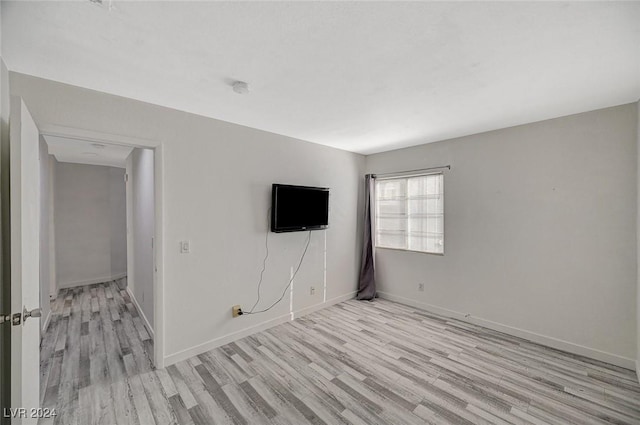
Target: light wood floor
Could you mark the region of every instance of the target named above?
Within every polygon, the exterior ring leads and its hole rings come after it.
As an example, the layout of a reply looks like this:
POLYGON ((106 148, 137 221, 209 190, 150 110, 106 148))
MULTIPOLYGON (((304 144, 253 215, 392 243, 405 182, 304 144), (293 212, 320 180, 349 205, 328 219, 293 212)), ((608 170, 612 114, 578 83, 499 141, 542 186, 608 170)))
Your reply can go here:
POLYGON ((55 303, 53 320, 42 344, 42 382, 43 406, 58 408, 55 424, 235 424, 394 424, 448 423, 453 424, 640 424, 640 388, 632 371, 555 350, 489 330, 417 311, 411 308, 382 300, 371 302, 348 301, 213 350, 161 370, 152 370, 150 365, 151 341, 126 293, 111 282, 63 292, 55 303))

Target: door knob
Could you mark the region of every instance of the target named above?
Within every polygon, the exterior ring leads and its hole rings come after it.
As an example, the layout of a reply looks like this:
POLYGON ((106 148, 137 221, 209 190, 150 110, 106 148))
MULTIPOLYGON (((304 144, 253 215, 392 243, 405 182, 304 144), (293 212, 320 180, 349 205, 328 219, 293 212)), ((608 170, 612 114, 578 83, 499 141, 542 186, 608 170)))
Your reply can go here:
POLYGON ((29 317, 37 318, 42 316, 42 313, 41 308, 37 308, 29 311, 24 306, 23 308, 23 316, 22 320, 24 324, 29 317))

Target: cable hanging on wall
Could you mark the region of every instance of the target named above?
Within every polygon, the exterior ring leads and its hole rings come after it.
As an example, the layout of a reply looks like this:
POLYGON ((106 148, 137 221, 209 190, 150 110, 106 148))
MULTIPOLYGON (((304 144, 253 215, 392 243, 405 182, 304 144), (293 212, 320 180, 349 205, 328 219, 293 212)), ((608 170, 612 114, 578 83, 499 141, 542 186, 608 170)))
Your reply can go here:
MULTIPOLYGON (((282 300, 291 286, 303 262, 310 244, 311 236, 311 229, 309 232, 303 253, 296 268, 282 294, 278 299, 267 308, 257 311, 255 309, 261 298, 260 291, 263 280, 264 273, 266 269, 266 263, 269 256, 268 240, 269 232, 268 229, 265 239, 265 256, 263 260, 263 264, 257 288, 257 299, 250 311, 243 312, 244 315, 263 313, 270 310, 282 300)), ((269 208, 267 216, 269 220, 271 208, 269 208)), ((267 224, 268 227, 269 222, 267 224)))

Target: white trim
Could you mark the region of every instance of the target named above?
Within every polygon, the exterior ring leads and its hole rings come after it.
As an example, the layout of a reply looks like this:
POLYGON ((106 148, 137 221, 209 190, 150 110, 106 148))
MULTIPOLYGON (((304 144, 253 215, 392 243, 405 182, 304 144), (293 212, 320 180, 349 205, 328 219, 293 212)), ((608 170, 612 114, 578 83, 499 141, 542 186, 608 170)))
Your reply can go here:
MULTIPOLYGON (((203 353, 218 347, 265 330, 270 328, 292 320, 290 312, 286 314, 269 320, 263 323, 246 328, 180 351, 165 357, 164 362, 165 367, 178 362, 203 353)), ((299 317, 329 306, 335 304, 351 299, 355 296, 356 292, 355 291, 333 298, 327 301, 294 312, 295 316, 299 317)))
POLYGON ((413 249, 397 248, 381 246, 375 246, 376 249, 392 250, 397 251, 405 252, 409 252, 421 254, 433 255, 440 256, 444 256, 444 252, 440 253, 424 251, 412 250, 413 249))
POLYGON ((97 278, 87 280, 67 282, 58 282, 57 288, 59 289, 66 288, 70 288, 74 287, 94 284, 108 282, 115 280, 120 279, 127 276, 127 272, 114 275, 109 275, 97 278))
POLYGON ((156 368, 165 368, 164 363, 166 348, 164 341, 164 314, 165 310, 164 299, 164 266, 165 262, 164 253, 164 181, 165 177, 164 170, 164 152, 162 144, 158 144, 154 149, 154 194, 155 210, 154 225, 155 269, 153 294, 154 298, 153 311, 155 329, 154 350, 154 364, 156 368))
POLYGON ((391 247, 378 245, 379 238, 378 231, 375 225, 372 225, 371 233, 373 240, 373 245, 375 248, 388 249, 432 255, 445 256, 444 250, 446 246, 445 239, 446 238, 444 230, 446 213, 444 179, 444 171, 431 173, 403 175, 385 178, 373 178, 373 189, 370 198, 373 204, 370 208, 370 213, 373 218, 372 222, 377 223, 378 219, 378 201, 377 187, 379 181, 392 180, 405 180, 406 197, 405 202, 406 217, 405 248, 391 247), (442 238, 443 245, 442 252, 412 249, 409 247, 411 232, 410 208, 409 205, 411 198, 409 194, 409 181, 415 178, 426 176, 441 176, 440 195, 443 203, 442 222, 443 227, 442 238))
POLYGON ((381 298, 396 302, 440 315, 487 328, 521 338, 553 348, 575 354, 601 361, 632 370, 636 369, 636 360, 608 352, 587 347, 567 341, 518 328, 487 320, 444 308, 388 293, 380 290, 378 294, 381 298))
POLYGON ((139 315, 142 319, 145 327, 153 339, 155 338, 154 331, 149 322, 141 307, 137 301, 137 300, 131 291, 129 286, 127 286, 126 291, 133 303, 137 310, 139 315))
POLYGON ((220 337, 178 352, 165 357, 164 362, 165 367, 178 362, 198 355, 213 349, 253 334, 270 328, 286 322, 290 321, 290 313, 285 314, 257 325, 252 326, 239 331, 228 334, 220 337))
POLYGON ((41 135, 45 135, 75 139, 91 142, 106 142, 112 144, 145 148, 154 148, 160 146, 158 142, 153 140, 121 135, 106 133, 102 133, 89 130, 48 124, 42 124, 39 128, 41 135))
POLYGON ((48 159, 49 163, 48 167, 49 171, 48 180, 50 198, 48 215, 49 225, 48 224, 49 230, 49 282, 48 282, 50 298, 52 297, 57 298, 57 285, 56 278, 57 274, 56 267, 56 254, 55 241, 56 237, 55 230, 55 157, 49 153, 48 159))
POLYGON ((156 243, 155 259, 157 268, 154 281, 154 316, 155 332, 153 361, 156 368, 163 368, 165 356, 164 331, 164 251, 163 243, 164 223, 163 224, 164 166, 163 145, 161 141, 108 133, 104 133, 83 129, 47 124, 42 124, 39 128, 40 134, 79 139, 89 141, 101 142, 152 149, 154 150, 155 216, 155 230, 154 239, 156 243))
POLYGON ((296 318, 312 313, 316 311, 330 306, 347 300, 355 298, 357 291, 352 291, 352 292, 333 298, 321 303, 317 304, 295 311, 294 312, 296 318))

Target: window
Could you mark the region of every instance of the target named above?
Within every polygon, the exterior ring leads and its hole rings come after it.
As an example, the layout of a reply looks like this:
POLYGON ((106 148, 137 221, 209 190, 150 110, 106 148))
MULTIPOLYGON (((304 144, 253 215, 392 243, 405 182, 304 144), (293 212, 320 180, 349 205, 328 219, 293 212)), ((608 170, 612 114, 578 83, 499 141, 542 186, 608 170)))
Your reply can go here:
POLYGON ((444 254, 444 208, 443 173, 425 175, 385 178, 376 179, 375 196, 375 212, 376 216, 375 227, 376 247, 408 250, 439 254, 444 254))

